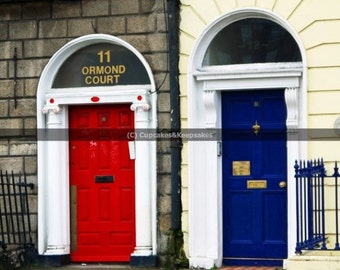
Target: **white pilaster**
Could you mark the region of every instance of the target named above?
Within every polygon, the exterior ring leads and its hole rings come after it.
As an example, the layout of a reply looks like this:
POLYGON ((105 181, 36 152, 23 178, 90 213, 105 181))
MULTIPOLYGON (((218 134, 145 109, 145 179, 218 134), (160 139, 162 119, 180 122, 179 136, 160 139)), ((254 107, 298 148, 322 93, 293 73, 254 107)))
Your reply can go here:
MULTIPOLYGON (((148 256, 152 255, 152 228, 151 193, 151 172, 149 164, 148 164, 151 157, 150 149, 149 145, 150 141, 144 140, 139 140, 136 136, 135 147, 136 158, 135 161, 135 169, 136 173, 135 178, 135 200, 136 222, 136 246, 132 256, 148 256)), ((131 104, 131 110, 135 111, 135 128, 138 134, 139 130, 149 130, 150 118, 149 114, 150 104, 143 102, 139 102, 131 104)))
POLYGON ((48 151, 46 151, 46 159, 49 160, 45 164, 48 177, 44 180, 46 181, 45 188, 46 195, 45 196, 45 213, 47 226, 46 227, 46 242, 47 246, 45 255, 65 254, 69 253, 69 247, 67 237, 67 233, 65 229, 67 226, 65 218, 65 196, 67 200, 68 189, 65 183, 66 179, 62 177, 61 173, 63 170, 63 160, 60 159, 64 146, 64 142, 62 140, 58 140, 59 134, 64 131, 61 128, 62 124, 61 115, 62 109, 58 106, 44 106, 42 112, 47 115, 47 134, 45 138, 48 151))
MULTIPOLYGON (((195 154, 202 157, 198 166, 200 168, 206 168, 193 179, 195 185, 201 192, 195 191, 191 193, 191 203, 197 206, 201 204, 201 207, 194 208, 195 213, 191 216, 190 225, 191 230, 190 235, 196 232, 194 236, 195 239, 191 239, 191 243, 195 243, 195 248, 191 249, 190 258, 190 265, 194 267, 201 267, 210 268, 214 265, 220 267, 222 263, 222 207, 220 207, 222 199, 221 181, 219 181, 221 174, 221 157, 218 146, 221 142, 214 140, 208 140, 197 142, 190 142, 196 144, 195 151, 201 151, 201 154, 195 154)), ((212 131, 218 131, 220 126, 218 115, 220 111, 220 95, 217 91, 205 90, 202 97, 204 109, 204 128, 212 131)))
POLYGON ((287 188, 287 201, 289 202, 287 205, 287 223, 289 226, 287 233, 288 249, 288 257, 295 255, 296 235, 296 196, 295 197, 296 189, 296 184, 294 176, 295 175, 293 158, 298 158, 300 145, 298 128, 299 126, 299 115, 298 106, 299 102, 298 97, 298 89, 300 88, 295 87, 285 88, 285 99, 287 110, 287 117, 286 121, 287 133, 287 178, 286 182, 288 183, 287 188))
MULTIPOLYGON (((206 170, 206 188, 208 196, 207 201, 207 246, 210 247, 207 251, 207 257, 212 258, 216 266, 220 267, 222 263, 222 249, 223 243, 221 235, 222 233, 222 207, 219 206, 222 202, 222 181, 220 181, 222 169, 222 163, 220 149, 222 142, 214 140, 208 140, 204 143, 206 144, 207 153, 205 162, 208 169, 210 170, 206 170), (209 179, 214 179, 214 181, 209 181, 209 179)), ((220 97, 221 93, 217 91, 213 91, 209 90, 204 92, 203 99, 206 117, 205 120, 205 128, 213 130, 217 132, 220 128, 221 123, 219 118, 221 102, 220 97)))

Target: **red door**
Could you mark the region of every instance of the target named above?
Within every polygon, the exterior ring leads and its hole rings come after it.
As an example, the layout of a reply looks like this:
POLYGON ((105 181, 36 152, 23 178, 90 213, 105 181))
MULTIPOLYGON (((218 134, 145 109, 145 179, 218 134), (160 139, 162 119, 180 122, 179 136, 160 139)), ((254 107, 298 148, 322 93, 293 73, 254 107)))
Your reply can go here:
POLYGON ((121 129, 134 129, 134 115, 127 103, 119 105, 104 105, 70 106, 69 111, 70 141, 69 145, 70 159, 71 211, 71 261, 76 262, 108 262, 129 261, 135 246, 135 195, 134 172, 134 161, 129 158, 128 141, 124 139, 120 140, 115 134, 121 129))

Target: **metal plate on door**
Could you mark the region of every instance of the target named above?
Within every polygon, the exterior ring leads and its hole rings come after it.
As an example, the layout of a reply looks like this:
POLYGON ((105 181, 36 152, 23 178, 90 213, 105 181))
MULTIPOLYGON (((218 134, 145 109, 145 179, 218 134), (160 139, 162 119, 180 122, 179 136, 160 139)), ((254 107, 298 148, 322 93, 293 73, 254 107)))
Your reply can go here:
POLYGON ((110 175, 106 175, 108 176, 95 176, 95 183, 110 183, 114 182, 114 176, 110 175))
POLYGON ((266 189, 267 187, 267 180, 247 180, 247 189, 266 189))
POLYGON ((235 176, 249 176, 250 174, 250 161, 233 161, 232 164, 232 175, 235 176))

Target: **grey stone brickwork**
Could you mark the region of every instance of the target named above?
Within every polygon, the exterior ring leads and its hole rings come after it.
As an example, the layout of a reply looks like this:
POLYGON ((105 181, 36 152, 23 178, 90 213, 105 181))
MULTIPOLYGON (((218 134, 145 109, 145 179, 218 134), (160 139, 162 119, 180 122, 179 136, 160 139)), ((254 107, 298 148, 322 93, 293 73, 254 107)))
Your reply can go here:
MULTIPOLYGON (((26 172, 29 181, 37 184, 37 147, 33 132, 36 128, 36 92, 39 79, 43 69, 48 61, 57 50, 69 41, 83 35, 97 33, 103 33, 116 36, 128 42, 143 54, 153 70, 158 92, 158 119, 160 128, 170 128, 170 95, 167 60, 168 48, 167 50, 166 18, 164 7, 167 1, 157 0, 78 0, 71 1, 57 0, 52 1, 40 0, 23 0, 21 1, 0 1, 0 170, 13 170, 17 173, 26 172), (5 129, 14 131, 8 136, 1 135, 5 129), (17 54, 17 68, 15 73, 14 57, 15 49, 17 54), (14 74, 18 77, 15 83, 14 74)), ((171 225, 170 142, 163 141, 158 143, 158 221, 158 253, 161 264, 165 262, 167 256, 169 233, 171 225)), ((34 233, 36 236, 37 226, 37 186, 30 195, 34 233)))

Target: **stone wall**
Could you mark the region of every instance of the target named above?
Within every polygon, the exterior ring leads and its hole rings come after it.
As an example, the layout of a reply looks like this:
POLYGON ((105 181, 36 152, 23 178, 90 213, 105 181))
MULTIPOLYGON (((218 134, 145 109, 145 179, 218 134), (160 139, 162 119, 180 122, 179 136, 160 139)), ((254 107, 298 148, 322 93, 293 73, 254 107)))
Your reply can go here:
MULTIPOLYGON (((36 158, 37 150, 35 133, 36 127, 36 91, 40 76, 44 67, 53 54, 66 43, 73 39, 83 35, 98 33, 110 34, 125 40, 141 52, 151 67, 155 79, 158 92, 158 124, 161 129, 170 127, 169 81, 167 76, 168 68, 167 30, 165 13, 166 1, 152 0, 76 0, 72 1, 60 0, 49 1, 45 0, 2 0, 0 6, 0 170, 14 170, 15 174, 20 171, 27 173, 28 181, 35 183, 35 188, 30 197, 34 234, 36 239, 37 223, 37 165, 36 158)), ((170 195, 171 190, 170 181, 170 141, 158 142, 158 254, 162 263, 165 263, 168 246, 168 235, 171 224, 170 219, 171 204, 170 195)))

